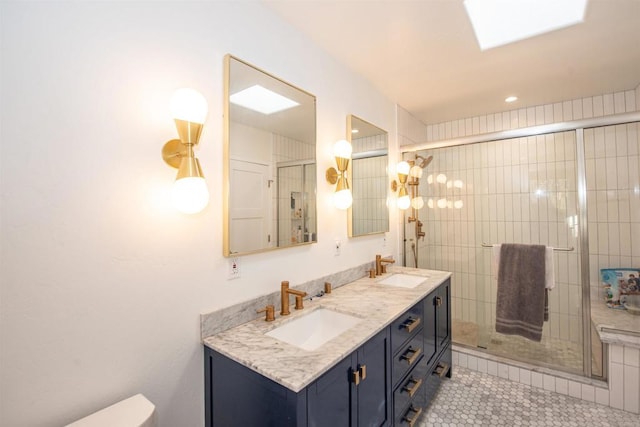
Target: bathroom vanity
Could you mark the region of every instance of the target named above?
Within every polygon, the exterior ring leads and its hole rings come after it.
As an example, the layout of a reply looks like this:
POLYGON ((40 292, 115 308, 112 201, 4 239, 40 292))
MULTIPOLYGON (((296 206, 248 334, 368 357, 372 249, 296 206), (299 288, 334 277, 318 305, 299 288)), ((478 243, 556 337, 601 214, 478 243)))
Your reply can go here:
POLYGON ((263 318, 237 326, 204 339, 205 347, 205 409, 207 426, 241 425, 246 426, 413 426, 427 409, 431 398, 444 376, 451 376, 451 350, 450 273, 391 266, 389 273, 377 278, 363 278, 343 286, 322 297, 306 301, 304 310, 292 311, 291 316, 278 316, 274 322, 265 322, 263 318), (319 310, 351 316, 356 321, 339 335, 321 343, 290 344, 267 334, 290 323, 297 322, 319 310), (417 277, 415 283, 407 284, 408 275, 417 277))

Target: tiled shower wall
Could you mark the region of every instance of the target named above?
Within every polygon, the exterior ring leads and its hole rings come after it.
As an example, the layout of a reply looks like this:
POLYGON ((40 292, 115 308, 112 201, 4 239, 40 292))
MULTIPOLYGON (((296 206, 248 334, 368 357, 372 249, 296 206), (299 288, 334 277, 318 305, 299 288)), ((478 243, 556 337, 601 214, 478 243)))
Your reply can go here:
MULTIPOLYGON (((354 213, 352 226, 354 235, 362 235, 388 229, 388 210, 386 197, 379 197, 380 194, 387 194, 388 177, 387 173, 388 155, 356 159, 352 160, 352 188, 354 199, 352 208, 354 213)), ((388 149, 386 133, 367 137, 352 139, 353 153, 360 153, 375 150, 384 150, 388 149)))
POLYGON ((584 130, 587 183, 590 282, 592 287, 600 287, 599 272, 601 268, 631 267, 640 268, 640 192, 640 125, 635 123, 584 130))
POLYGON ((387 156, 353 159, 353 171, 354 169, 352 188, 354 199, 352 208, 354 212, 352 226, 354 235, 362 235, 388 229, 388 208, 386 204, 386 197, 379 197, 379 194, 387 194, 387 184, 388 180, 386 171, 388 160, 387 156))
POLYGON ((549 295, 550 320, 544 324, 543 336, 581 343, 582 338, 581 299, 577 241, 577 202, 575 137, 573 132, 561 133, 421 151, 424 156, 433 155, 434 159, 423 176, 419 189, 428 206, 419 213, 426 227, 426 239, 419 243, 419 265, 424 267, 452 271, 452 301, 454 318, 479 325, 482 333, 488 334, 495 324, 496 284, 496 271, 492 269, 492 251, 481 244, 512 243, 542 244, 559 248, 574 247, 572 252, 554 252, 555 277, 556 287, 549 295))
POLYGON ((526 108, 462 119, 427 126, 426 133, 426 140, 420 142, 428 142, 500 131, 553 123, 592 118, 637 111, 640 87, 632 90, 596 96, 526 108))

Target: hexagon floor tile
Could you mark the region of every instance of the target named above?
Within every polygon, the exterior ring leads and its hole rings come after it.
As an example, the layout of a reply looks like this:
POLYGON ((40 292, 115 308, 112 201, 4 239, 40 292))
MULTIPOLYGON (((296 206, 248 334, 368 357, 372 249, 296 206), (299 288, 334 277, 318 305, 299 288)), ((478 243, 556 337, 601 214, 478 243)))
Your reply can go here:
POLYGON ((601 427, 640 427, 640 416, 605 406, 518 383, 505 379, 458 367, 453 367, 453 378, 444 381, 426 413, 421 419, 419 427, 497 426, 601 427))

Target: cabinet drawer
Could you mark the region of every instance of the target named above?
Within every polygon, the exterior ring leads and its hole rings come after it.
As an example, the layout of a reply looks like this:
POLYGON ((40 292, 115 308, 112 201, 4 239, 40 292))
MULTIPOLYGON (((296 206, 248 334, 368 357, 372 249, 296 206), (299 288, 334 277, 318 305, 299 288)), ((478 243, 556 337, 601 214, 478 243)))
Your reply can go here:
POLYGON ((416 396, 410 404, 398 414, 396 414, 395 419, 394 426, 399 427, 417 427, 421 419, 423 419, 426 411, 426 402, 424 398, 425 394, 420 392, 420 397, 416 396))
POLYGON ((412 337, 420 330, 421 330, 424 323, 423 303, 420 302, 407 311, 391 324, 391 350, 392 354, 396 352, 412 337))
POLYGON ((420 329, 418 334, 417 334, 411 339, 394 355, 392 365, 392 384, 396 385, 410 370, 416 366, 423 356, 424 351, 423 346, 423 342, 422 329, 420 329))
POLYGON ((428 367, 426 357, 421 357, 414 369, 403 379, 394 391, 394 414, 399 415, 410 403, 414 403, 425 399, 418 399, 425 396, 425 377, 428 367))
POLYGON ((425 386, 427 401, 430 404, 433 398, 440 386, 444 378, 451 368, 451 351, 449 346, 441 355, 440 357, 430 369, 429 373, 425 379, 425 386))

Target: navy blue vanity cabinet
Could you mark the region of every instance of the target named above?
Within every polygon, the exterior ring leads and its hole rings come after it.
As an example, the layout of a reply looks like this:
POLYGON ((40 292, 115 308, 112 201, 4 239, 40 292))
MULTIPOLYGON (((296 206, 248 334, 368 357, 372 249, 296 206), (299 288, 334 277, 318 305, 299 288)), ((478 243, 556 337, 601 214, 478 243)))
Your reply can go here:
POLYGON ((307 387, 308 427, 316 427, 391 426, 391 407, 389 359, 389 330, 385 328, 356 351, 307 387))
POLYGON ((350 355, 345 358, 304 389, 296 393, 205 346, 205 425, 219 427, 241 426, 306 427, 322 427, 391 426, 392 417, 389 360, 390 339, 389 329, 385 328, 350 355))
POLYGON ((448 279, 428 295, 424 300, 425 322, 424 336, 425 346, 425 355, 428 359, 428 365, 431 366, 450 343, 451 339, 450 333, 451 329, 450 286, 450 279, 448 279))

